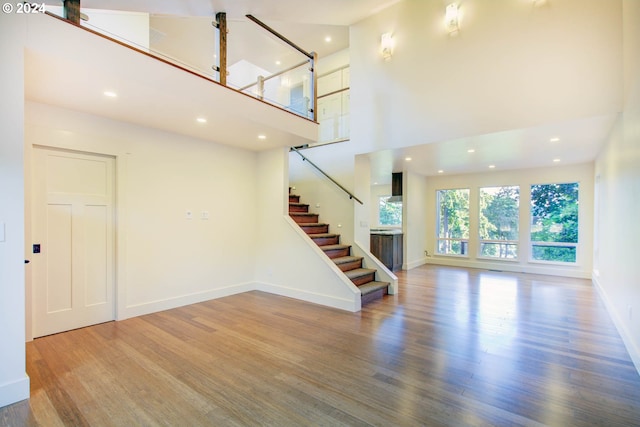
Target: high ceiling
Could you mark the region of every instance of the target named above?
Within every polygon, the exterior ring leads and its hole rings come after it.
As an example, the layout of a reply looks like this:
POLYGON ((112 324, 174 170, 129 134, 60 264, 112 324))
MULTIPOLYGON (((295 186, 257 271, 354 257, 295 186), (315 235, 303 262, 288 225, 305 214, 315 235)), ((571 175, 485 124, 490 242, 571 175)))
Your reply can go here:
MULTIPOLYGON (((429 144, 378 151, 371 156, 374 173, 373 180, 382 183, 390 180, 390 171, 408 170, 427 175, 454 174, 487 171, 492 164, 498 170, 578 163, 592 161, 616 120, 614 114, 585 119, 545 125, 527 129, 518 129, 450 141, 433 142, 429 144), (555 136, 561 140, 551 141, 555 136)), ((322 58, 349 45, 349 26, 402 0, 161 0, 82 0, 82 8, 120 10, 150 13, 156 16, 167 15, 208 19, 218 12, 225 12, 232 26, 246 23, 245 15, 252 14, 308 51, 316 51, 322 58), (327 36, 331 36, 331 42, 324 41, 327 36)), ((157 100, 149 98, 132 103, 138 110, 153 111, 157 100)), ((92 113, 96 103, 85 92, 80 99, 95 105, 84 110, 92 113)), ((157 128, 166 129, 166 120, 158 116, 157 128)), ((164 99, 177 99, 179 94, 165 93, 160 96, 164 99)), ((137 111, 119 111, 123 116, 134 117, 137 111)), ((47 5, 60 6, 61 0, 46 0, 47 5)), ((147 115, 145 125, 154 126, 153 117, 147 115)), ((201 133, 196 137, 208 139, 207 134, 201 133)), ((40 86, 46 87, 46 81, 40 78, 40 86)), ((82 105, 72 105, 68 107, 82 109, 82 105)), ((178 127, 174 131, 190 133, 178 127)), ((101 76, 105 70, 99 70, 101 76)))

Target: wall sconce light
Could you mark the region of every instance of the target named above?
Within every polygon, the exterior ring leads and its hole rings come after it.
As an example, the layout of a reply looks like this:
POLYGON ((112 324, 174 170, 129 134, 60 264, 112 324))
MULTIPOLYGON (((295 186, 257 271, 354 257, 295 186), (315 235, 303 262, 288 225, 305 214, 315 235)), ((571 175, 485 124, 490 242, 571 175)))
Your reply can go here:
POLYGON ((446 7, 445 20, 445 27, 447 31, 450 35, 456 35, 459 30, 459 16, 460 18, 459 10, 459 6, 455 3, 451 3, 446 7))
POLYGON ((393 53, 394 45, 394 41, 391 33, 384 33, 381 37, 381 52, 382 56, 385 61, 389 61, 393 53))

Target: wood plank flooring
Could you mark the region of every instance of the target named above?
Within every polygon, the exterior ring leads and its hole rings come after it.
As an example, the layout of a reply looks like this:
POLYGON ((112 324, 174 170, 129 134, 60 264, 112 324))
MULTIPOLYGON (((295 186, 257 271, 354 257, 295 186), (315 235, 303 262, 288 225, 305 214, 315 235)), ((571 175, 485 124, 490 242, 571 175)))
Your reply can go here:
POLYGON ((113 322, 42 338, 27 344, 27 368, 31 381, 31 399, 0 409, 0 426, 503 426, 640 426, 640 378, 590 281, 543 276, 432 266, 424 266, 405 272, 398 272, 400 293, 366 305, 360 313, 350 313, 255 291, 123 321, 113 322))

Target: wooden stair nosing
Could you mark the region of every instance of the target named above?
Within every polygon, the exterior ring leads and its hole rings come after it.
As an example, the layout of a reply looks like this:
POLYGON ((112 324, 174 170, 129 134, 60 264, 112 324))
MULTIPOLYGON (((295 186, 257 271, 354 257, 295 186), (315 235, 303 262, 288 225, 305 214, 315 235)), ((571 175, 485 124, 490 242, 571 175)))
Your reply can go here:
POLYGON ((357 287, 361 290, 361 295, 364 296, 377 291, 386 289, 388 291, 389 282, 372 281, 357 287))
POLYGON ((344 272, 347 277, 352 280, 356 279, 362 276, 366 276, 371 274, 375 274, 377 270, 375 269, 361 268, 357 268, 359 269, 355 269, 344 272))
POLYGON ((321 230, 327 230, 328 232, 329 226, 330 225, 323 223, 319 223, 315 222, 317 223, 298 223, 298 224, 303 230, 306 234, 311 236, 318 233, 322 233, 325 232, 321 230))
POLYGON ((341 244, 335 244, 331 245, 326 245, 318 246, 324 251, 339 250, 346 249, 350 249, 351 247, 351 245, 341 244))

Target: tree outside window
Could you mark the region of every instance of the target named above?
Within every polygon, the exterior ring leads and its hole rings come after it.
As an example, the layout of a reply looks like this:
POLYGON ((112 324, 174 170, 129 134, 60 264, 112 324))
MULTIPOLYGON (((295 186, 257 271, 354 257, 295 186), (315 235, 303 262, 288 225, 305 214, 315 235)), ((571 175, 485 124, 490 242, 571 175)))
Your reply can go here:
POLYGON ((437 253, 442 254, 449 254, 464 255, 468 253, 469 225, 469 189, 455 189, 451 190, 437 190, 437 224, 438 230, 437 249, 437 253))
POLYGON ((402 226, 402 201, 394 202, 390 202, 389 199, 392 196, 379 196, 379 225, 390 226, 402 226))
POLYGON ((504 186, 502 187, 490 187, 480 188, 479 232, 480 236, 480 255, 486 257, 512 259, 518 258, 518 250, 519 200, 519 186, 504 186))
POLYGON ((532 259, 542 261, 564 262, 575 263, 577 257, 578 229, 579 183, 568 183, 564 184, 531 185, 531 231, 532 259))

